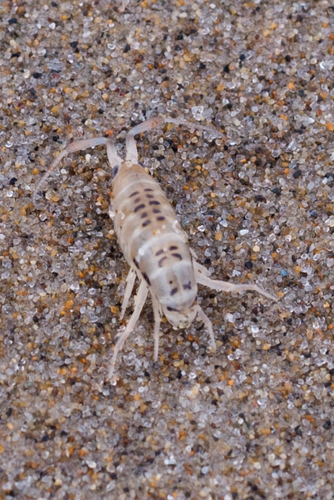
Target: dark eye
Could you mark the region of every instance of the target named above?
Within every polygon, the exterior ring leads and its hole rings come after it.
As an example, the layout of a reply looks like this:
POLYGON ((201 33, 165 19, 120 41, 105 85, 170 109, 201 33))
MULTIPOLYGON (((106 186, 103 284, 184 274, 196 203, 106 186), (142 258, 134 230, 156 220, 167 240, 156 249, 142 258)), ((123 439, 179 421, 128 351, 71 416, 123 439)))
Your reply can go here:
POLYGON ((119 165, 117 165, 113 167, 111 174, 112 179, 114 179, 116 176, 119 170, 119 165))

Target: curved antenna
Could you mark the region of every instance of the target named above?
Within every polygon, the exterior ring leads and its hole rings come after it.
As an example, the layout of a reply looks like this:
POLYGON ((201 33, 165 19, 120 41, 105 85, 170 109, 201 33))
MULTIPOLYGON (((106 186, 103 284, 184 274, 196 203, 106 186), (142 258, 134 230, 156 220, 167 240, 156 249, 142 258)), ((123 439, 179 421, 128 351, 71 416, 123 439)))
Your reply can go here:
POLYGON ((67 145, 65 149, 61 152, 41 178, 36 187, 32 196, 32 200, 34 205, 36 209, 39 209, 36 199, 37 194, 40 192, 42 187, 46 182, 52 172, 59 164, 65 156, 69 153, 75 152, 100 145, 105 145, 108 139, 103 137, 96 138, 79 141, 76 141, 67 145))
POLYGON ((199 130, 207 132, 215 135, 218 137, 225 137, 222 133, 215 129, 211 127, 188 121, 181 118, 174 118, 161 116, 157 116, 152 118, 148 119, 129 130, 126 136, 126 161, 130 161, 134 163, 138 163, 138 157, 136 143, 134 139, 134 136, 153 129, 164 124, 165 123, 169 123, 177 125, 183 125, 191 129, 199 130))
POLYGON ((163 119, 165 123, 170 123, 178 125, 183 125, 191 129, 195 129, 208 132, 215 134, 219 137, 223 137, 225 136, 221 132, 216 129, 209 126, 201 125, 196 122, 192 122, 179 118, 164 117, 163 119))

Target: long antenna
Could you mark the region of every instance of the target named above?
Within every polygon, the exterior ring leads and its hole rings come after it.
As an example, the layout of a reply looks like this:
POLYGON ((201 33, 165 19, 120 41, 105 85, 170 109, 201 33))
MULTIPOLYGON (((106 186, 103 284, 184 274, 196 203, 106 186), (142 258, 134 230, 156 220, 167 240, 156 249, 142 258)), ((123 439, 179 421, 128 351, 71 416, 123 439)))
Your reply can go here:
POLYGON ((32 198, 33 203, 35 208, 39 209, 36 199, 37 194, 40 192, 42 187, 49 177, 52 172, 59 164, 66 155, 70 153, 82 150, 100 145, 105 145, 108 139, 104 137, 99 137, 80 141, 76 141, 67 145, 66 147, 59 155, 54 161, 42 177, 38 183, 34 191, 32 198))

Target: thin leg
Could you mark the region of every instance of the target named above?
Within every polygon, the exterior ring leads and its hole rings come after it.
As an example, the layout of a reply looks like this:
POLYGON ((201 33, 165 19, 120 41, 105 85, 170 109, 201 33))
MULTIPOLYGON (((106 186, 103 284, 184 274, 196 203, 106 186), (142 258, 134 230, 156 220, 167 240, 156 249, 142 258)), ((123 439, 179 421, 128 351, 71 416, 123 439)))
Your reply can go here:
MULTIPOLYGON (((195 261, 198 259, 196 252, 191 248, 189 246, 189 250, 192 256, 195 261)), ((205 267, 203 266, 202 265, 203 269, 205 269, 207 268, 203 268, 205 267)))
POLYGON ((133 331, 135 327, 144 305, 147 297, 148 289, 146 282, 143 279, 140 284, 135 302, 135 308, 131 317, 125 329, 121 334, 115 346, 112 358, 108 375, 108 380, 114 380, 113 377, 115 365, 118 353, 121 351, 124 344, 126 340, 133 331))
POLYGON ((129 131, 126 137, 126 161, 130 161, 133 163, 138 163, 138 156, 136 144, 134 136, 144 132, 152 129, 164 123, 164 118, 159 117, 149 119, 134 127, 129 131))
MULTIPOLYGON (((204 266, 199 263, 195 260, 193 262, 194 268, 196 273, 200 274, 202 276, 208 277, 210 274, 209 270, 204 266)), ((193 250, 191 250, 191 252, 193 255, 194 256, 193 250)), ((195 257, 196 259, 196 256, 195 257)))
POLYGON ((161 316, 159 304, 155 297, 152 294, 152 298, 154 317, 155 322, 154 327, 154 361, 156 362, 158 359, 159 342, 160 330, 161 316))
POLYGON ((216 344, 214 335, 213 330, 212 323, 208 317, 204 312, 200 306, 198 304, 198 318, 203 321, 209 333, 212 345, 212 348, 215 353, 216 351, 216 344))
POLYGON ((205 268, 196 262, 194 262, 195 277, 197 282, 198 283, 218 291, 232 292, 253 291, 263 295, 269 299, 276 301, 278 300, 272 295, 268 293, 259 286, 254 284, 244 285, 246 284, 235 284, 228 282, 218 280, 214 280, 205 275, 203 270, 207 271, 205 268))
POLYGON ((120 319, 122 320, 124 316, 130 297, 132 293, 136 277, 136 273, 134 269, 130 268, 130 270, 128 274, 126 279, 126 283, 127 283, 125 291, 121 310, 120 319))
POLYGON ((76 141, 67 145, 65 149, 62 151, 42 177, 38 183, 33 194, 32 199, 34 206, 38 209, 38 205, 36 201, 36 197, 54 169, 58 166, 62 159, 69 153, 80 151, 89 148, 97 146, 106 144, 107 139, 103 137, 96 138, 79 141, 76 141))

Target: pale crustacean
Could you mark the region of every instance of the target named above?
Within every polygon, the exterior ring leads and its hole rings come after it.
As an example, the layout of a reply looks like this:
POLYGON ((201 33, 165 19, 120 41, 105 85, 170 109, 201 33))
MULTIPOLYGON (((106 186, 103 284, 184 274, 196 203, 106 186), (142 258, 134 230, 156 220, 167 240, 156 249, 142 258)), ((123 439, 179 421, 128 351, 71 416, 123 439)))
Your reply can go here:
POLYGON ((171 118, 156 117, 147 120, 131 129, 126 135, 126 157, 124 161, 118 154, 110 138, 101 137, 73 142, 60 154, 38 184, 34 194, 34 202, 37 194, 51 172, 67 154, 100 145, 106 145, 109 162, 112 169, 113 185, 109 214, 113 221, 119 244, 130 267, 121 312, 121 320, 124 316, 137 276, 140 282, 135 301, 134 310, 125 328, 120 334, 115 346, 109 369, 109 379, 113 377, 117 356, 128 336, 134 331, 149 291, 152 299, 154 318, 154 360, 157 360, 161 317, 165 316, 174 329, 188 328, 196 318, 203 321, 209 333, 213 351, 217 350, 211 321, 197 302, 197 283, 218 291, 231 292, 254 291, 272 300, 277 299, 255 284, 238 284, 210 279, 208 270, 196 261, 196 254, 188 248, 186 233, 182 229, 171 206, 159 185, 138 162, 138 155, 134 136, 167 122, 181 124, 213 132, 210 128, 171 118))

